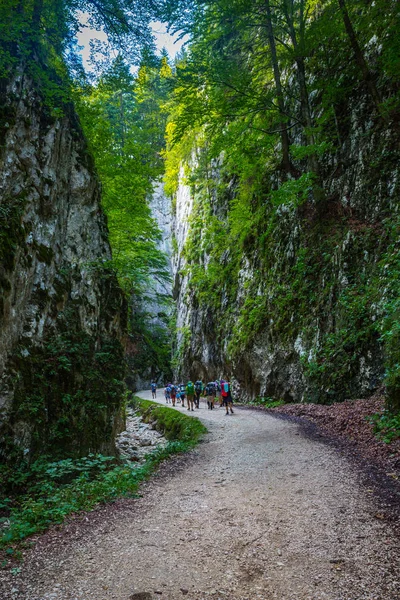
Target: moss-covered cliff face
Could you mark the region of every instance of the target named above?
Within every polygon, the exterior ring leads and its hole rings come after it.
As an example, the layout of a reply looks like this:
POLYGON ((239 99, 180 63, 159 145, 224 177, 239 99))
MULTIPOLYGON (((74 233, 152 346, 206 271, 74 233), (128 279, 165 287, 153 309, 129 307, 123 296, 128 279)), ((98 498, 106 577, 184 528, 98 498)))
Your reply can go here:
POLYGON ((201 149, 185 165, 188 186, 182 176, 176 196, 175 292, 178 312, 177 327, 178 345, 174 366, 180 374, 207 379, 224 376, 237 380, 243 400, 260 395, 288 401, 306 401, 327 402, 367 396, 385 382, 392 406, 397 404, 399 384, 399 277, 400 273, 399 242, 399 154, 397 126, 379 123, 371 117, 371 109, 361 89, 355 89, 343 107, 343 126, 340 146, 321 155, 321 181, 326 197, 323 207, 317 207, 305 178, 280 181, 277 170, 265 168, 256 187, 253 180, 240 181, 233 173, 229 147, 225 149, 219 162, 207 156, 207 142, 198 134, 197 142, 201 149))
POLYGON ((114 275, 108 265, 111 256, 105 219, 100 206, 100 188, 77 117, 71 107, 66 107, 64 116, 53 116, 22 69, 0 89, 0 442, 2 459, 22 453, 29 457, 39 453, 55 456, 78 455, 90 451, 114 452, 114 433, 120 428, 124 370, 122 339, 125 331, 125 302, 114 275))

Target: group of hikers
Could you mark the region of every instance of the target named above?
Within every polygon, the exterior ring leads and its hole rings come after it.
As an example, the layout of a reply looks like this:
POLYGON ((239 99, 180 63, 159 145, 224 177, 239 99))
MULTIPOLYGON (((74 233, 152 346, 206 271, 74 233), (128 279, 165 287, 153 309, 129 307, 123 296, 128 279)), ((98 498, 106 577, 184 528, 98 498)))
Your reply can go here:
MULTIPOLYGON (((190 379, 186 384, 181 383, 177 385, 169 383, 165 386, 164 393, 166 403, 175 406, 179 404, 185 409, 185 399, 187 410, 194 411, 194 407, 200 409, 200 398, 205 396, 207 403, 208 409, 213 410, 218 399, 219 407, 226 407, 226 415, 233 414, 233 400, 229 381, 223 380, 217 380, 204 384, 201 380, 197 380, 194 384, 190 379)), ((157 391, 157 386, 155 382, 151 382, 152 397, 156 399, 157 391)))

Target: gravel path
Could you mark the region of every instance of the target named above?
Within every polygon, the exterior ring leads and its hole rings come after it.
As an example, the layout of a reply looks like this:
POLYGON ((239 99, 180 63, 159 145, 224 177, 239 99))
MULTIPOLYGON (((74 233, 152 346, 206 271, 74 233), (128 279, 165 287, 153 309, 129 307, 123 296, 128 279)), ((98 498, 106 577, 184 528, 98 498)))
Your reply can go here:
MULTIPOLYGON (((103 507, 89 524, 76 524, 76 534, 61 538, 59 532, 50 533, 30 551, 20 574, 7 584, 4 599, 57 600, 200 599, 253 600, 400 600, 399 541, 389 523, 384 520, 370 490, 361 487, 355 470, 339 453, 323 444, 307 439, 299 433, 298 426, 255 411, 236 410, 234 415, 226 416, 221 408, 209 412, 203 403, 197 413, 211 432, 190 457, 172 460, 169 475, 154 478, 145 487, 141 498, 103 507)), ((141 392, 140 397, 149 398, 150 394, 141 392)))

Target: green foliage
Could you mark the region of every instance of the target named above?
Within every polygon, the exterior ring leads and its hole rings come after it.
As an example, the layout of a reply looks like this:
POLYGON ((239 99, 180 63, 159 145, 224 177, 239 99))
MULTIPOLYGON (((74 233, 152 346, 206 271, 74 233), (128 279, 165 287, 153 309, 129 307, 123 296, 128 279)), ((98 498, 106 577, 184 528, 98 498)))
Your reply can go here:
MULTIPOLYGON (((122 345, 117 339, 104 333, 92 336, 82 330, 79 323, 78 308, 69 306, 58 317, 58 333, 47 336, 42 346, 20 347, 13 357, 12 363, 15 374, 15 397, 9 418, 11 427, 17 426, 27 430, 28 438, 21 442, 30 450, 30 461, 42 453, 59 458, 81 455, 91 450, 100 448, 112 439, 115 418, 119 413, 125 391, 124 379, 125 365, 122 345)), ((18 463, 20 450, 14 444, 4 424, 0 434, 2 460, 8 461, 13 457, 18 463)), ((108 319, 105 311, 103 319, 108 319)))
POLYGON ((388 398, 388 406, 390 410, 400 412, 400 253, 399 242, 400 224, 398 219, 387 219, 385 223, 386 233, 388 237, 387 249, 381 259, 376 279, 376 301, 379 308, 380 317, 377 324, 385 354, 385 380, 388 398))
POLYGON ((154 16, 157 9, 157 3, 140 0, 99 0, 95 2, 84 0, 78 4, 73 0, 3 0, 0 6, 0 78, 5 75, 22 60, 33 61, 44 58, 51 61, 53 66, 57 61, 67 63, 69 72, 73 73, 77 71, 81 74, 81 60, 76 43, 76 35, 86 27, 96 30, 102 30, 107 36, 107 42, 94 44, 92 48, 92 60, 96 63, 96 55, 111 54, 111 50, 119 50, 134 63, 138 61, 144 47, 152 47, 152 39, 149 27, 149 23, 154 16))
POLYGON ((379 413, 373 415, 367 419, 374 427, 374 432, 377 438, 388 444, 395 440, 400 439, 400 414, 394 414, 386 410, 383 414, 379 413))
MULTIPOLYGON (((118 497, 136 495, 141 482, 148 478, 162 461, 175 454, 187 451, 195 445, 207 430, 198 419, 188 417, 170 409, 135 398, 132 404, 142 414, 145 421, 152 421, 157 429, 165 435, 170 442, 165 448, 157 450, 147 455, 145 462, 139 465, 128 462, 121 464, 113 457, 90 453, 84 458, 47 462, 45 456, 30 465, 25 465, 13 470, 4 466, 0 468, 0 479, 2 494, 0 498, 0 510, 5 516, 0 519, 3 531, 0 537, 0 546, 7 546, 46 529, 53 523, 61 523, 69 514, 92 509, 98 503, 110 501, 118 497)), ((15 549, 9 548, 9 556, 15 555, 15 549)))
POLYGON ((269 409, 276 408, 285 404, 286 403, 282 400, 274 400, 273 398, 267 397, 257 397, 256 399, 249 403, 250 405, 257 406, 262 406, 265 408, 269 409))
POLYGON ((131 75, 127 65, 118 57, 96 86, 84 89, 77 97, 77 107, 103 187, 102 203, 108 218, 111 245, 113 250, 113 265, 117 272, 120 283, 127 293, 144 294, 154 278, 161 282, 168 279, 165 256, 155 247, 161 235, 152 215, 148 202, 155 182, 162 173, 163 167, 160 155, 164 142, 162 134, 165 122, 161 110, 161 106, 168 92, 170 71, 164 58, 154 69, 143 64, 136 79, 131 75))
POLYGON ((163 135, 166 119, 163 109, 171 84, 172 74, 166 56, 159 59, 153 56, 143 63, 136 77, 131 75, 128 67, 121 58, 117 58, 96 85, 85 89, 77 98, 77 106, 102 185, 102 203, 107 215, 113 256, 111 263, 117 274, 120 285, 131 298, 129 328, 131 339, 128 361, 131 376, 138 374, 149 377, 168 376, 170 369, 171 344, 168 323, 170 300, 166 293, 160 293, 159 289, 170 280, 166 257, 157 247, 161 233, 151 213, 149 199, 163 171, 161 155, 164 145, 163 135), (158 314, 153 314, 147 309, 149 305, 158 306, 158 314))
POLYGON ((178 441, 185 445, 187 449, 196 445, 200 439, 207 431, 204 425, 197 419, 159 405, 150 401, 141 400, 135 397, 131 403, 132 407, 138 410, 145 422, 151 422, 155 424, 155 428, 161 433, 170 441, 174 442, 178 441))

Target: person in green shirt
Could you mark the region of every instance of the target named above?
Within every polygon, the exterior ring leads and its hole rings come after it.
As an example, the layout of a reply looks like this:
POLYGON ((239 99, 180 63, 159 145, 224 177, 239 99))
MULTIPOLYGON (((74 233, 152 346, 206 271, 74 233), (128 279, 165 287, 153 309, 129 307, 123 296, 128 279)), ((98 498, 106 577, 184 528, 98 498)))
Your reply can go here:
POLYGON ((194 410, 194 396, 195 390, 193 382, 189 380, 186 386, 187 406, 188 406, 187 410, 194 410))

